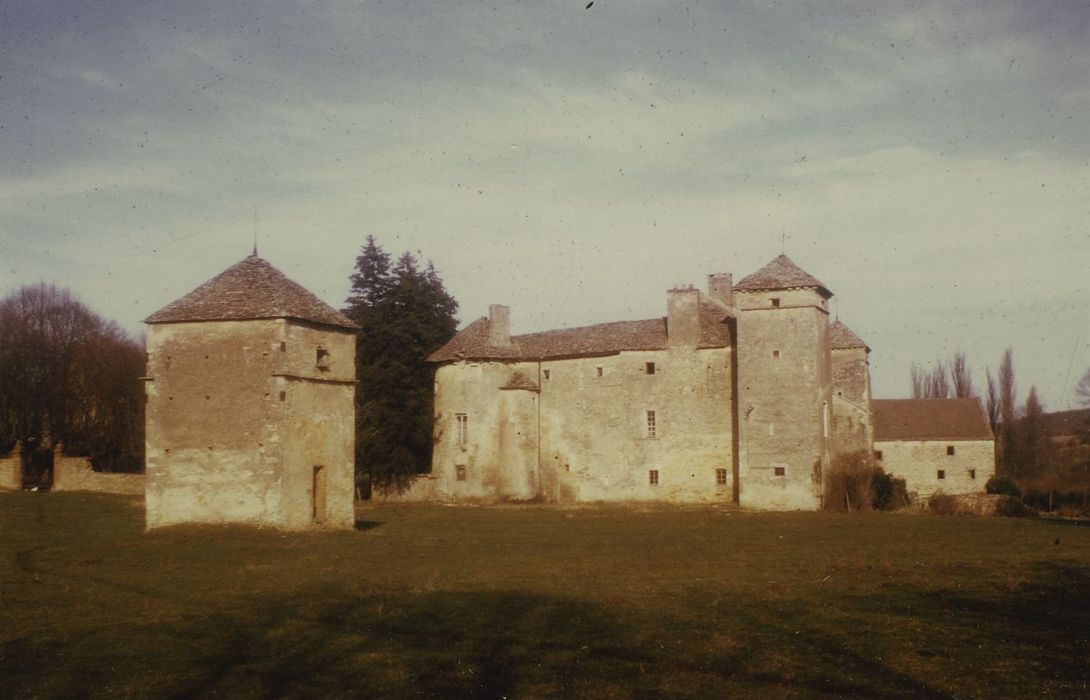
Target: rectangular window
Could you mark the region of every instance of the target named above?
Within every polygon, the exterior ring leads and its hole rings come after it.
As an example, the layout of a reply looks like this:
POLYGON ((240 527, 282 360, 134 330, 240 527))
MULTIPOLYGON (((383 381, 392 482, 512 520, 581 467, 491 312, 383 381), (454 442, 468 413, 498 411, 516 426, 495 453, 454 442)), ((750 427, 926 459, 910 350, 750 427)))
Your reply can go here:
POLYGON ((774 307, 779 307, 780 305, 780 299, 778 298, 772 298, 771 301, 771 306, 774 307))
POLYGON ((955 446, 949 444, 946 448, 946 452, 947 456, 954 456, 955 454, 955 446))
POLYGON ((976 478, 976 470, 974 469, 970 469, 969 472, 969 478, 975 480, 976 478))
POLYGON ((773 359, 780 359, 780 351, 778 350, 773 350, 772 355, 773 359))
POLYGON ((649 485, 658 485, 659 481, 659 470, 649 470, 648 475, 649 473, 649 485))
POLYGON ((464 413, 455 413, 457 433, 456 431, 458 445, 465 445, 467 441, 468 425, 468 416, 464 413))
POLYGON ((941 470, 937 470, 937 478, 941 480, 945 479, 945 470, 939 469, 941 470))
POLYGON ((549 380, 551 377, 551 372, 549 369, 545 369, 544 371, 543 369, 543 376, 544 380, 549 380))
POLYGON ((595 368, 595 376, 598 377, 602 377, 604 372, 603 367, 599 367, 601 366, 595 368))
POLYGON ((455 469, 456 473, 455 475, 457 481, 466 481, 467 468, 466 465, 456 465, 455 469))
POLYGON ((773 467, 773 472, 774 476, 781 477, 785 476, 786 472, 786 467, 780 466, 773 467))
POLYGON ((646 422, 647 438, 655 438, 657 434, 656 412, 653 410, 646 410, 646 422))
POLYGON ((646 374, 650 375, 654 375, 656 372, 656 367, 655 362, 647 362, 645 365, 645 370, 646 374))
POLYGON ((716 485, 727 485, 727 470, 723 468, 716 468, 715 473, 716 485))
POLYGON ((883 458, 883 452, 880 450, 875 450, 874 453, 874 459, 880 462, 883 458))
POLYGON ((280 351, 282 352, 286 351, 286 342, 282 342, 284 341, 280 342, 280 351))
POLYGON ((320 368, 329 367, 329 354, 328 350, 321 348, 316 348, 316 366, 320 368))
POLYGON ((279 400, 282 402, 286 400, 286 392, 284 391, 280 391, 279 394, 279 400))

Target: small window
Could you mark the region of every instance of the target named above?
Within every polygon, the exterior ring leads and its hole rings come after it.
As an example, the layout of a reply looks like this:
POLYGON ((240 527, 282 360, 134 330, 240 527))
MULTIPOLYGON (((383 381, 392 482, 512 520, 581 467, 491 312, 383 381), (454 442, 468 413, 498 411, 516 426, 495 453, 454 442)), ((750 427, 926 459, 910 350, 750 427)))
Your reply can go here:
POLYGON ((976 478, 976 471, 977 470, 973 469, 968 470, 968 471, 970 479, 975 480, 976 478))
POLYGON ((279 400, 282 402, 286 400, 286 392, 284 391, 280 391, 279 394, 279 400))
POLYGON ((655 362, 647 362, 645 365, 645 373, 649 375, 654 375, 656 372, 656 367, 655 362))
POLYGON ((649 485, 658 485, 659 481, 659 472, 656 468, 648 471, 649 477, 649 485))
POLYGON ((646 422, 647 438, 655 438, 657 434, 657 427, 656 412, 653 410, 646 410, 646 422))
POLYGON ((457 445, 465 445, 467 441, 468 425, 468 416, 464 413, 455 413, 456 427, 457 445))
POLYGON ((727 470, 724 468, 717 468, 715 471, 715 476, 716 484, 721 486, 727 484, 727 470))
POLYGON ((941 480, 945 479, 945 470, 939 469, 941 470, 937 470, 937 478, 941 480))
POLYGON ((603 367, 599 366, 595 368, 595 376, 598 377, 602 377, 604 373, 603 367))
POLYGON ((881 461, 883 458, 883 452, 880 450, 875 450, 874 453, 874 459, 877 461, 881 461))
POLYGON ((282 352, 286 351, 286 342, 282 342, 284 341, 280 342, 280 351, 282 352))
POLYGON ((786 472, 786 467, 781 466, 773 467, 773 475, 779 477, 785 476, 786 472))
POLYGON ((946 448, 946 455, 949 456, 954 456, 955 454, 955 446, 949 444, 946 448))
POLYGON ((551 377, 551 372, 549 369, 545 369, 544 371, 543 369, 543 379, 548 381, 551 377))
POLYGON ((320 368, 324 368, 329 366, 329 354, 328 350, 321 348, 316 348, 316 366, 320 368))
POLYGON ((772 355, 773 359, 780 359, 780 350, 773 350, 772 355))
POLYGON ((466 465, 456 465, 455 470, 455 476, 457 481, 466 481, 467 469, 466 465))
POLYGON ((774 307, 779 307, 780 305, 780 299, 778 298, 773 298, 769 301, 771 301, 771 306, 774 307))

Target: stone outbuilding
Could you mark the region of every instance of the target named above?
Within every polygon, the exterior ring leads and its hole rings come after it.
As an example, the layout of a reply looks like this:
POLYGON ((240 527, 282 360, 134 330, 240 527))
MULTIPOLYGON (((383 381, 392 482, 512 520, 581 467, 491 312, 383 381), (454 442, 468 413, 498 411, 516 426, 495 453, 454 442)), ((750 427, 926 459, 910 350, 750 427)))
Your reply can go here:
POLYGON ((508 307, 492 305, 489 316, 472 322, 429 359, 436 364, 433 473, 417 480, 403 497, 450 500, 536 499, 560 502, 631 501, 722 502, 763 509, 816 509, 821 503, 824 477, 836 450, 871 450, 870 393, 866 344, 842 324, 829 322, 828 301, 832 294, 825 285, 782 255, 734 285, 730 273, 709 274, 706 293, 690 285, 667 291, 665 317, 511 336, 508 307))
POLYGON ((959 398, 955 399, 912 399, 874 400, 874 454, 877 464, 893 476, 905 479, 907 490, 924 499, 938 492, 950 495, 959 495, 984 492, 986 483, 995 473, 995 442, 985 411, 978 398, 959 398))
POLYGON ((353 528, 355 421, 355 324, 254 254, 147 318, 146 507, 148 528, 181 523, 244 523, 290 529, 318 527, 353 528))

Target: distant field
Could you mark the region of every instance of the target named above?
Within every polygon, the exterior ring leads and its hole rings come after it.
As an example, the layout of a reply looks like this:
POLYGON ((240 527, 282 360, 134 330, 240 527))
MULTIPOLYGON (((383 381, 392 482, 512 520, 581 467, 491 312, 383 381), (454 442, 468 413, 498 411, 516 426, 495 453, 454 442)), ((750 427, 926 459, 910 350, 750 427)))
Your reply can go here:
POLYGON ((906 515, 752 514, 721 509, 380 506, 361 507, 358 532, 289 535, 245 528, 184 527, 144 534, 141 501, 95 494, 0 494, 0 696, 405 696, 556 697, 899 696, 904 697, 1085 696, 1090 675, 1090 528, 1029 520, 906 515))

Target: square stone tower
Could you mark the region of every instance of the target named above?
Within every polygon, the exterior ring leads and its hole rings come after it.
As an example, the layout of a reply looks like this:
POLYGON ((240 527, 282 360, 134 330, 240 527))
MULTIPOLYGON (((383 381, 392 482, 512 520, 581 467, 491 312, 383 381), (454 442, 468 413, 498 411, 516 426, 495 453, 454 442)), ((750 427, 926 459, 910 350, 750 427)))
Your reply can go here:
POLYGON ((291 529, 318 527, 353 528, 355 426, 354 413, 355 367, 355 324, 254 254, 147 318, 146 513, 148 529, 185 522, 250 524, 291 529))
POLYGON ((742 279, 734 289, 738 334, 738 418, 740 437, 740 503, 743 507, 774 509, 814 509, 820 507, 824 473, 830 462, 831 414, 831 361, 827 301, 833 294, 819 281, 800 268, 782 254, 761 269, 742 279))

